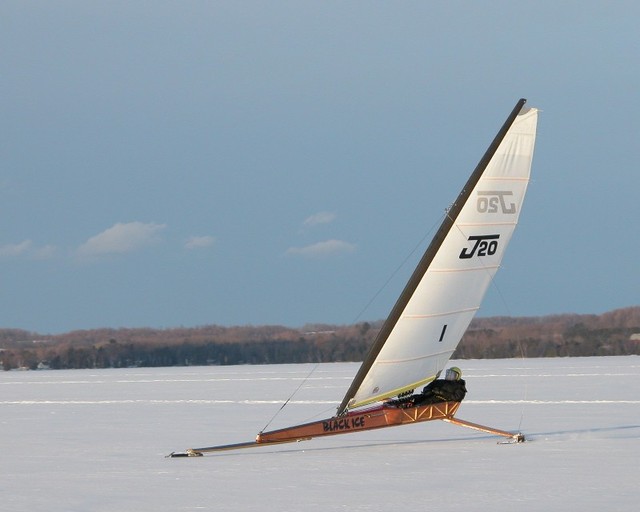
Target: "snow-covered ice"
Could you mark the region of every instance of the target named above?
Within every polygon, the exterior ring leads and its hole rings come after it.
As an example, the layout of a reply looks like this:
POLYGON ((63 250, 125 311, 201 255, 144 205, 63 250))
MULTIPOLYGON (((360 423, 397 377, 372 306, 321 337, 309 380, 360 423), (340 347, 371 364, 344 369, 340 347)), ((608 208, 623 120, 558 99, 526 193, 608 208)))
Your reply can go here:
POLYGON ((640 356, 584 358, 460 361, 469 392, 457 415, 466 420, 525 433, 530 441, 519 445, 496 444, 502 439, 439 421, 195 458, 168 459, 163 456, 175 450, 252 440, 299 385, 303 385, 268 428, 330 416, 346 390, 359 364, 320 364, 305 382, 314 365, 290 365, 11 372, 0 373, 0 502, 2 510, 33 512, 134 511, 388 511, 400 509, 474 511, 608 510, 636 511, 640 497, 638 478, 640 467, 640 356))

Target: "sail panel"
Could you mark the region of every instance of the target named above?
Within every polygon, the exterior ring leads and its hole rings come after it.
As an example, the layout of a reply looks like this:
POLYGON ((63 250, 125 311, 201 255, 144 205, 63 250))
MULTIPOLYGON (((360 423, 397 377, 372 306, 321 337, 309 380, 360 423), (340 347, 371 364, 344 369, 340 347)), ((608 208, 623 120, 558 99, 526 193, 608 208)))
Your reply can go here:
POLYGON ((463 271, 444 270, 440 271, 430 271, 421 282, 415 292, 416 300, 408 303, 401 318, 425 316, 438 316, 471 309, 477 309, 478 303, 482 290, 487 287, 498 267, 484 267, 463 271), (437 294, 432 293, 432 290, 438 290, 437 294))
POLYGON ((528 183, 535 142, 537 109, 523 109, 515 118, 485 168, 440 245, 438 250, 392 328, 357 390, 349 398, 349 409, 396 395, 435 379, 446 365, 475 314, 501 262, 518 220, 528 183))
POLYGON ((395 339, 390 339, 389 343, 396 345, 393 351, 382 351, 365 378, 351 406, 356 407, 394 396, 401 392, 418 387, 435 379, 449 360, 461 338, 475 314, 474 310, 428 318, 402 318, 396 325, 393 335, 395 339), (429 346, 429 351, 415 349, 420 346, 429 346), (399 371, 403 378, 398 378, 399 371))

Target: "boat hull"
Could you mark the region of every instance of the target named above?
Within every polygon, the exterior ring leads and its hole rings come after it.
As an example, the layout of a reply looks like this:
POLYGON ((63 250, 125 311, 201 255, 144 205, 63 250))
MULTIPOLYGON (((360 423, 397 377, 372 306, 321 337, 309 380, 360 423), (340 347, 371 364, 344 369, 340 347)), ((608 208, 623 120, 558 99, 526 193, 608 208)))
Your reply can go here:
POLYGON ((434 404, 405 408, 401 408, 385 405, 357 412, 352 412, 344 415, 277 430, 259 433, 256 438, 256 444, 263 444, 299 441, 319 437, 364 431, 427 421, 452 418, 460 405, 460 402, 441 402, 434 404))
POLYGON ((197 457, 209 453, 304 441, 312 438, 351 433, 435 420, 440 420, 481 431, 509 438, 515 442, 523 442, 525 437, 521 434, 517 434, 465 421, 453 416, 460 406, 460 402, 441 402, 420 406, 402 408, 384 405, 344 415, 276 430, 259 433, 254 441, 249 442, 190 449, 179 453, 173 452, 167 457, 197 457))

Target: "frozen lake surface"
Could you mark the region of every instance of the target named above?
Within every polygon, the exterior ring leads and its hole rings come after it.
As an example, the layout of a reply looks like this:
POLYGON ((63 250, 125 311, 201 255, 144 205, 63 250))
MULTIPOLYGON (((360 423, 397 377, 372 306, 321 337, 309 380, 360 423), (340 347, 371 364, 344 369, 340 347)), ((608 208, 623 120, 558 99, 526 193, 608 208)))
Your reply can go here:
POLYGON ((0 372, 0 501, 3 510, 32 512, 123 511, 390 511, 401 509, 452 511, 637 511, 640 494, 640 356, 583 358, 459 361, 469 392, 458 413, 460 418, 509 430, 523 430, 530 442, 518 445, 497 444, 499 438, 438 421, 195 458, 170 459, 163 457, 174 450, 253 440, 298 386, 303 385, 268 428, 272 429, 331 416, 359 366, 351 363, 321 364, 305 382, 314 365, 289 365, 10 372, 0 372))

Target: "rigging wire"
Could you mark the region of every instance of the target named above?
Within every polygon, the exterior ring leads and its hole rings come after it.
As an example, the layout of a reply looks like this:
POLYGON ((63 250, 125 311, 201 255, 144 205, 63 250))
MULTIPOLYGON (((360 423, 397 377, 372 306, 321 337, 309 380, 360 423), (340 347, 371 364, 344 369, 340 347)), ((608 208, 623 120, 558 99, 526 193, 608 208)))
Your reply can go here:
MULTIPOLYGON (((480 262, 489 276, 492 288, 495 289, 502 304, 506 311, 507 316, 511 317, 512 313, 500 287, 498 285, 495 279, 496 272, 492 274, 486 266, 484 266, 483 258, 480 256, 480 262)), ((525 381, 523 393, 522 406, 517 432, 521 432, 522 424, 524 420, 525 408, 528 396, 528 389, 527 378, 525 381)), ((519 337, 516 340, 520 354, 520 358, 523 364, 525 358, 523 345, 519 337)), ((456 224, 457 229, 462 235, 466 237, 466 235, 463 231, 460 226, 456 224)))
POLYGON ((309 379, 318 367, 320 363, 318 362, 313 366, 311 370, 299 385, 276 412, 273 416, 261 430, 260 433, 264 432, 280 413, 284 408, 297 393, 301 388, 309 379))
MULTIPOLYGON (((361 317, 406 264, 408 261, 424 243, 442 221, 442 220, 448 213, 449 208, 447 208, 444 215, 437 221, 432 226, 419 241, 378 290, 356 317, 353 322, 354 324, 358 322, 361 317)), ((300 384, 281 406, 263 428, 260 432, 265 431, 276 418, 284 408, 293 398, 316 370, 321 363, 317 362, 300 384)))
MULTIPOLYGON (((507 313, 507 316, 511 317, 513 316, 510 308, 503 294, 501 289, 495 281, 495 273, 491 278, 491 282, 492 288, 496 290, 501 302, 507 313)), ((524 420, 525 410, 528 394, 528 386, 527 379, 525 379, 520 419, 518 425, 517 431, 521 433, 521 428, 524 420)), ((516 340, 520 354, 520 358, 523 365, 524 366, 525 357, 523 345, 519 335, 516 340)))
MULTIPOLYGON (((512 317, 513 316, 509 305, 495 279, 495 273, 490 280, 492 288, 495 289, 502 304, 506 311, 508 317, 512 317)), ((521 432, 522 425, 524 420, 525 408, 528 396, 528 388, 527 379, 525 379, 523 394, 522 405, 517 431, 521 432)), ((520 354, 520 359, 524 366, 524 359, 525 361, 524 348, 521 339, 518 337, 516 340, 520 354)))
MULTIPOLYGON (((522 428, 521 429, 524 418, 525 410, 525 406, 527 402, 528 398, 528 379, 524 379, 525 382, 524 387, 524 395, 523 399, 520 420, 518 426, 518 432, 521 432, 522 428)), ((521 358, 522 362, 524 363, 525 358, 523 344, 518 336, 517 342, 520 350, 521 358)))
POLYGON ((363 315, 382 292, 396 276, 403 267, 405 267, 410 258, 423 246, 425 241, 430 237, 437 227, 441 224, 443 219, 448 213, 448 208, 447 208, 444 215, 437 220, 407 255, 404 259, 390 275, 387 279, 355 318, 353 322, 354 324, 358 322, 363 315))
MULTIPOLYGON (((353 323, 357 323, 362 316, 398 273, 406 264, 407 262, 424 243, 425 240, 432 234, 436 227, 442 222, 442 218, 434 224, 415 246, 379 289, 356 317, 353 323)), ((318 362, 313 367, 309 373, 300 384, 281 406, 263 428, 260 432, 262 432, 267 429, 284 408, 293 398, 316 370, 320 363, 318 362)), ((446 209, 445 216, 448 211, 448 209, 446 209)))

